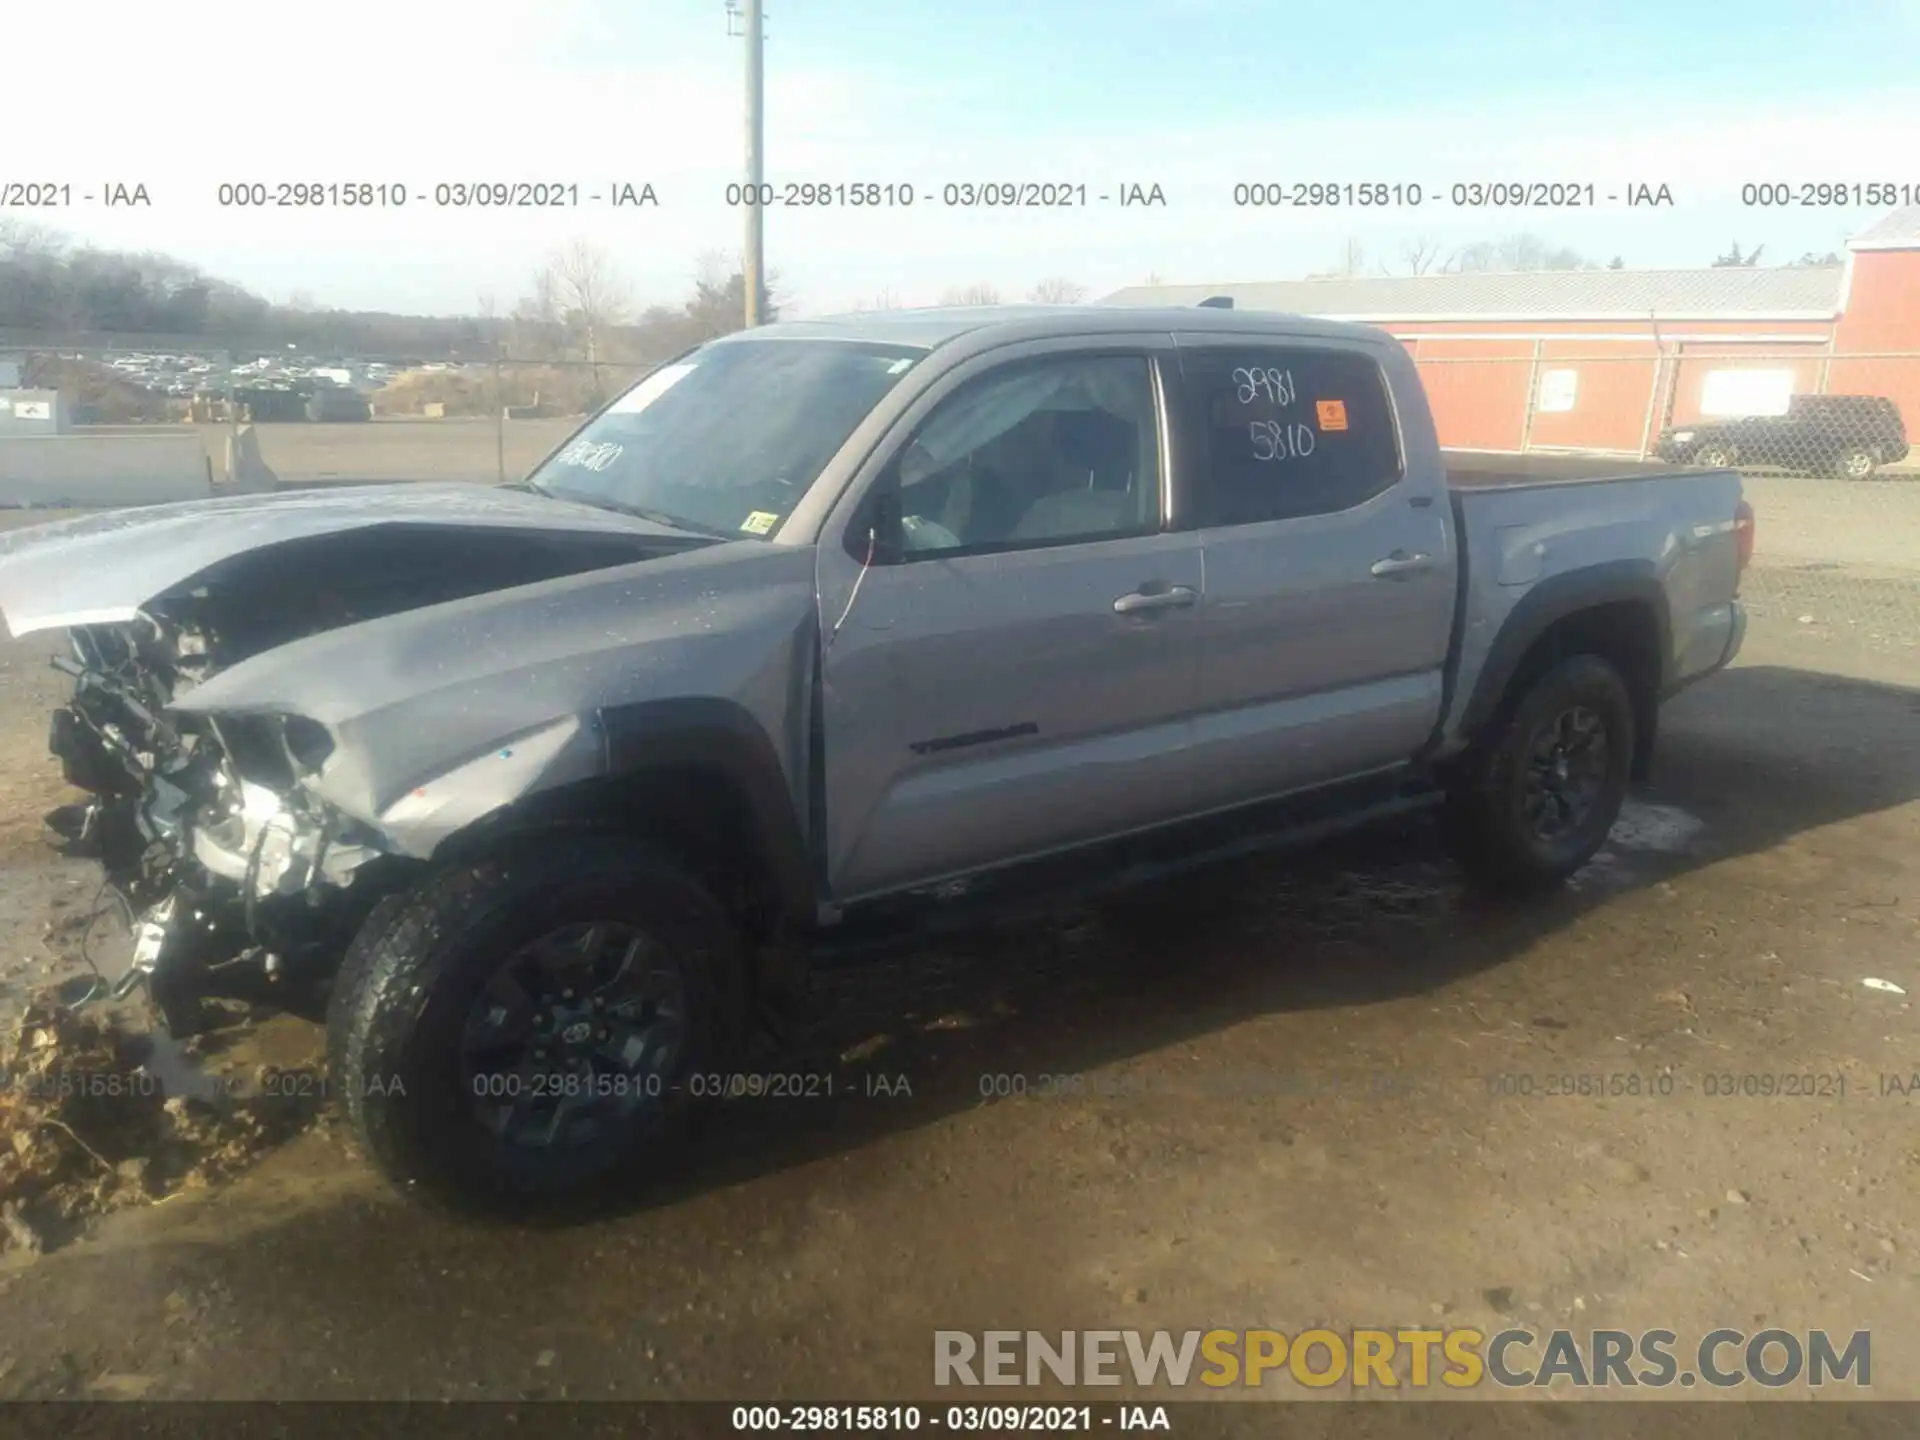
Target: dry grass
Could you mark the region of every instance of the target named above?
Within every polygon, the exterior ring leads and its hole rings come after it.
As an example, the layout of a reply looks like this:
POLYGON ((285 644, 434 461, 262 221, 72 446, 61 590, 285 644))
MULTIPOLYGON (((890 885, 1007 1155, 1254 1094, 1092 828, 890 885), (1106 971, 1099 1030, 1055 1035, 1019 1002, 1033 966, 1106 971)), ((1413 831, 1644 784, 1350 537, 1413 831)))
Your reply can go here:
POLYGON ((492 416, 499 406, 533 410, 544 416, 589 414, 639 375, 639 367, 616 365, 596 367, 514 365, 500 367, 500 371, 422 371, 402 376, 372 396, 375 413, 384 416, 420 416, 433 404, 440 404, 448 417, 492 416))
POLYGON ((90 412, 102 423, 160 422, 170 418, 171 412, 167 399, 127 384, 110 368, 90 361, 48 356, 36 362, 31 378, 36 387, 60 390, 71 413, 90 412))
POLYGON ((75 1010, 59 992, 50 989, 33 996, 15 1031, 0 1092, 0 1248, 39 1251, 93 1214, 161 1200, 180 1190, 203 1188, 238 1171, 312 1121, 318 1087, 269 1080, 258 1094, 222 1096, 219 1103, 169 1095, 143 1062, 150 1040, 124 1030, 104 1012, 75 1010))

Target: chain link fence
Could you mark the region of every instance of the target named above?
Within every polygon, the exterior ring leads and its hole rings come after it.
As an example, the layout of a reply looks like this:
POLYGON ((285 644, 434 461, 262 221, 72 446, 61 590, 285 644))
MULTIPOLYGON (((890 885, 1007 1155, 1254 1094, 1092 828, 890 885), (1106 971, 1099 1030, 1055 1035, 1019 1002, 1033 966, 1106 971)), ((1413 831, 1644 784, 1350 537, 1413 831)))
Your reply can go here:
POLYGON ((1472 451, 1586 454, 1738 469, 1757 516, 1757 550, 1742 593, 1755 617, 1797 628, 1812 638, 1862 645, 1920 669, 1920 449, 1912 447, 1908 425, 1920 417, 1920 353, 1836 354, 1822 343, 1762 346, 1723 340, 1662 345, 1566 341, 1408 341, 1430 396, 1444 446, 1472 451))
POLYGON ((0 344, 0 373, 37 396, 60 396, 41 431, 58 425, 85 433, 197 433, 206 445, 216 484, 237 483, 244 464, 254 484, 289 485, 462 479, 507 481, 522 478, 590 414, 658 363, 573 357, 427 357, 370 354, 316 358, 279 346, 210 345, 198 338, 155 337, 114 343, 0 344))

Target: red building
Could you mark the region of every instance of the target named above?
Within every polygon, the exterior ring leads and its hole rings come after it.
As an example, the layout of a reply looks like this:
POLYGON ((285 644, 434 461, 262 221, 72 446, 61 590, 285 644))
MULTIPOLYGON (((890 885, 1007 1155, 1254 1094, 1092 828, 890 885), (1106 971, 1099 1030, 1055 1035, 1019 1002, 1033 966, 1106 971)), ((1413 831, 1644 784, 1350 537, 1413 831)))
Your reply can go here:
POLYGON ((1131 287, 1108 298, 1121 305, 1192 305, 1212 295, 1231 296, 1237 308, 1280 311, 1375 325, 1399 337, 1420 363, 1445 445, 1492 450, 1573 449, 1643 454, 1663 427, 1712 416, 1778 412, 1792 393, 1873 394, 1895 398, 1912 432, 1920 430, 1920 206, 1893 213, 1853 238, 1839 266, 1638 271, 1598 269, 1131 287))

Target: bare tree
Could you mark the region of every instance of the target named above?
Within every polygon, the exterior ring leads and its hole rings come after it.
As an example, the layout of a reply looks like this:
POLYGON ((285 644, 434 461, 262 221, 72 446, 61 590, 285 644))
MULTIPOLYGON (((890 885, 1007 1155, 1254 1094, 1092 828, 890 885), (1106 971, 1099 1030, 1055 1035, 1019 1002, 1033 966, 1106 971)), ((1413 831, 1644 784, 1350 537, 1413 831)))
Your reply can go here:
MULTIPOLYGON (((1339 255, 1332 269, 1310 274, 1305 278, 1316 280, 1355 277, 1364 273, 1365 263, 1364 245, 1356 238, 1349 238, 1343 244, 1339 255)), ((1386 273, 1383 267, 1381 273, 1386 273)))
POLYGON ((709 248, 700 252, 696 258, 695 269, 695 284, 714 286, 723 285, 730 274, 742 267, 739 259, 718 248, 709 248))
MULTIPOLYGON (((738 331, 745 326, 745 279, 743 262, 718 250, 707 250, 698 257, 695 273, 695 295, 686 303, 685 313, 696 332, 696 339, 703 340, 738 331)), ((774 322, 792 301, 775 293, 780 282, 778 272, 768 270, 761 277, 760 315, 763 321, 774 322)))
POLYGON ((557 323, 560 317, 557 275, 551 266, 544 267, 535 274, 530 292, 515 306, 516 316, 538 323, 547 324, 557 323))
POLYGON ((1029 301, 1042 304, 1069 305, 1081 303, 1086 298, 1087 288, 1065 277, 1052 277, 1043 280, 1033 287, 1028 296, 1029 301))
POLYGON ((1161 286, 1164 282, 1162 277, 1156 272, 1149 272, 1141 283, 1146 286, 1161 286))
POLYGON ((881 289, 871 300, 863 299, 856 301, 851 309, 854 314, 894 310, 902 308, 902 303, 894 290, 889 286, 881 289))
POLYGON ((51 228, 11 216, 0 216, 0 258, 30 255, 59 259, 68 253, 70 246, 65 236, 51 228))
POLYGON ((76 305, 69 243, 64 236, 45 227, 10 216, 0 215, 0 326, 65 330, 75 328, 73 321, 79 317, 84 325, 84 307, 76 305))
POLYGON ((1002 303, 1000 292, 990 284, 976 283, 966 286, 949 289, 942 295, 941 304, 948 306, 990 306, 1002 303))
POLYGON ((1426 274, 1440 261, 1441 247, 1437 241, 1423 235, 1411 239, 1401 249, 1401 259, 1407 274, 1418 276, 1426 274))
POLYGON ((530 292, 516 304, 512 313, 515 352, 530 356, 541 356, 547 354, 559 335, 562 319, 557 276, 552 266, 545 266, 535 273, 530 292))
POLYGON ((491 355, 498 356, 503 350, 502 329, 497 298, 493 291, 479 293, 476 303, 476 316, 479 321, 480 334, 491 355))
POLYGON ((556 252, 546 268, 551 277, 551 295, 567 325, 583 334, 586 360, 594 365, 600 360, 599 345, 607 330, 627 319, 632 307, 631 290, 606 253, 586 238, 576 238, 556 252))
POLYGON ((1743 252, 1737 239, 1731 246, 1729 251, 1716 258, 1712 263, 1714 268, 1735 268, 1756 267, 1765 246, 1756 246, 1751 252, 1743 252))
POLYGON ((1474 244, 1455 251, 1446 268, 1455 273, 1476 273, 1581 269, 1594 268, 1594 262, 1568 247, 1556 247, 1532 234, 1520 233, 1474 244))

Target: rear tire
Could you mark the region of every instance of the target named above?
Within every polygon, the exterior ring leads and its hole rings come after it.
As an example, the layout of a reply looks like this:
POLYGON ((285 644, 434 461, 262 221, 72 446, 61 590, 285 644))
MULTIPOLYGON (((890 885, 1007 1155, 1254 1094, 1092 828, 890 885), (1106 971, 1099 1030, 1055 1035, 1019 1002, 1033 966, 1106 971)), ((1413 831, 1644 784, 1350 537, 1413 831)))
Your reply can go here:
POLYGON ((693 877, 646 847, 612 837, 562 836, 523 850, 442 870, 376 909, 350 948, 328 1009, 330 1076, 356 1138, 375 1167, 404 1194, 448 1209, 512 1214, 581 1200, 618 1175, 661 1168, 688 1115, 687 1077, 727 1063, 739 1045, 744 1007, 740 939, 726 912, 693 877))
POLYGON ((1690 463, 1695 466, 1713 469, 1722 469, 1731 468, 1737 461, 1737 454, 1731 447, 1719 444, 1711 443, 1696 451, 1690 463))
POLYGON ((1634 704, 1626 683, 1610 663, 1594 655, 1564 659, 1514 692, 1469 752, 1448 791, 1446 816, 1454 853, 1475 884, 1503 895, 1534 893, 1555 887, 1587 863, 1606 840, 1626 798, 1635 746, 1634 704))

